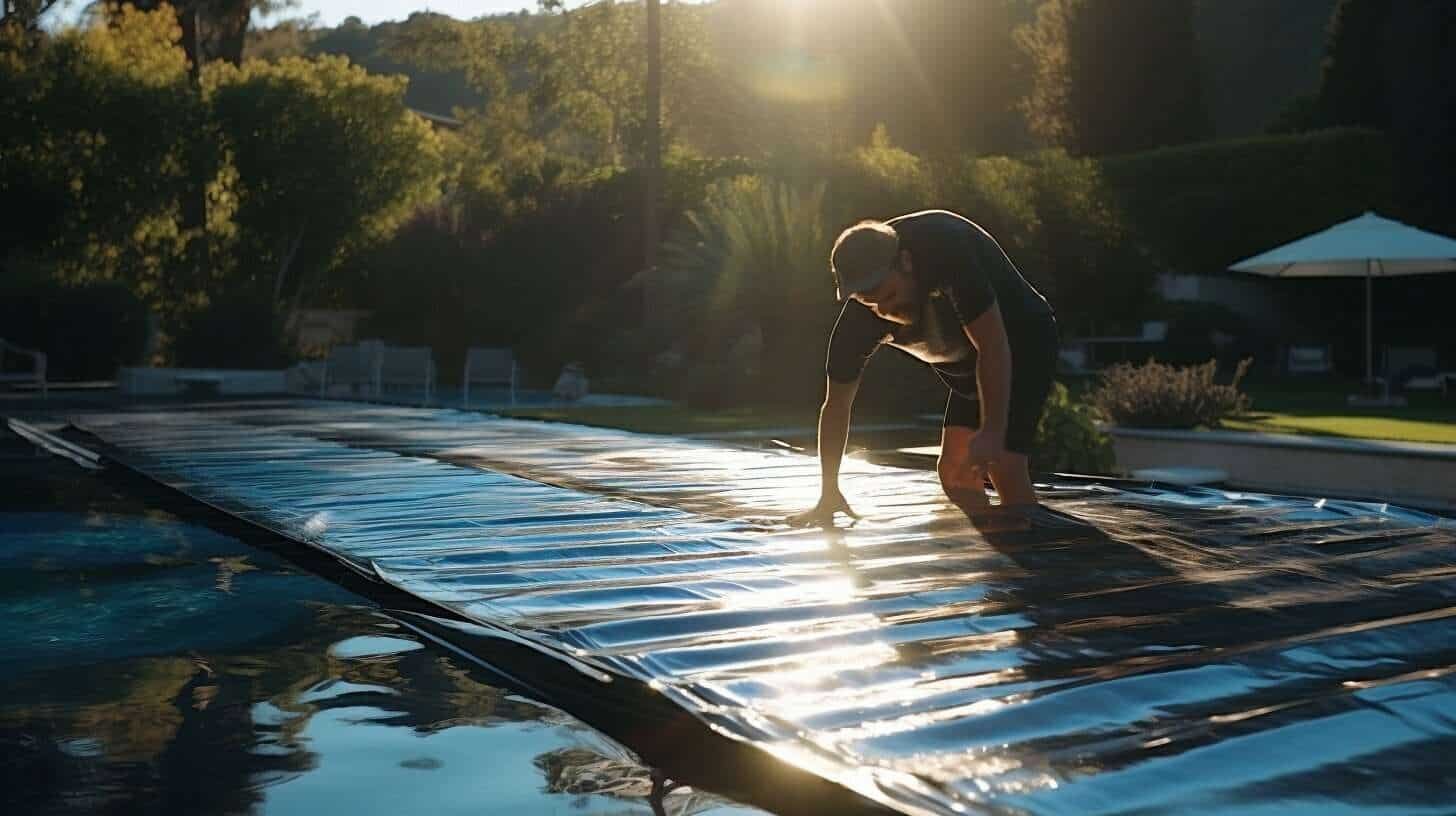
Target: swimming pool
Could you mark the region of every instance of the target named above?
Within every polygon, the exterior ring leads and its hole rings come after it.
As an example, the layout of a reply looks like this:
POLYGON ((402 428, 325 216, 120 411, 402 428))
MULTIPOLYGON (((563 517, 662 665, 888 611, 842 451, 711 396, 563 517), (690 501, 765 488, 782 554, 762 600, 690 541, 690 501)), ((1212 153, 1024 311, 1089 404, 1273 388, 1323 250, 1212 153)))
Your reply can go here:
MULTIPOLYGON (((906 812, 1124 813, 1129 812, 1449 812, 1453 734, 1446 711, 1454 697, 1450 628, 1455 531, 1445 519, 1382 504, 1084 481, 1043 485, 1041 498, 1073 523, 982 529, 945 501, 933 474, 851 462, 842 477, 867 518, 835 532, 792 529, 769 522, 805 505, 818 490, 814 459, 671 438, 443 411, 313 402, 72 414, 78 435, 123 465, 480 625, 535 645, 556 662, 539 676, 601 675, 593 694, 637 682, 705 723, 906 812)), ((711 755, 668 728, 667 755, 622 736, 663 768, 682 755, 711 755)), ((595 695, 585 705, 561 704, 597 725, 595 695)))
MULTIPOLYGON (((0 644, 0 811, 11 813, 317 814, 652 813, 650 773, 625 749, 564 712, 513 692, 479 669, 411 633, 369 601, 224 532, 139 503, 110 484, 63 465, 23 457, 12 450, 0 465, 8 489, 0 499, 0 612, 9 623, 0 644)), ((666 813, 746 814, 759 812, 703 793, 678 788, 663 803, 666 813)))

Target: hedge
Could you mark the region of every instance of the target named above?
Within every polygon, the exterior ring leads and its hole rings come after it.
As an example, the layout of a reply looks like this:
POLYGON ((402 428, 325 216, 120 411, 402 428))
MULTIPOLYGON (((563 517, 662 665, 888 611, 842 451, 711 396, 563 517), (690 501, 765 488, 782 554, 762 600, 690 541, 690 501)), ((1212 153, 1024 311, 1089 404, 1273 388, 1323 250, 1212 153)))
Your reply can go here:
POLYGON ((1206 273, 1225 269, 1233 263, 1372 209, 1388 213, 1397 210, 1393 154, 1385 136, 1378 131, 1348 128, 1196 144, 1102 159, 1103 178, 1122 207, 1138 239, 1148 247, 1164 267, 1179 272, 1206 273))

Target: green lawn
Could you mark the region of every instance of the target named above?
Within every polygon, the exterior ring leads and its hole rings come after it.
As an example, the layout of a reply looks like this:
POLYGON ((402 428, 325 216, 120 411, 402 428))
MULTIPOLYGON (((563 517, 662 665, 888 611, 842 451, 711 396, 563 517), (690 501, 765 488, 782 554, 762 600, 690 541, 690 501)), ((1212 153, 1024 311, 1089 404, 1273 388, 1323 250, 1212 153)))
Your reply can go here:
POLYGON ((1347 405, 1345 396, 1359 390, 1358 382, 1315 382, 1283 381, 1251 384, 1246 389, 1253 400, 1253 411, 1244 417, 1224 422, 1230 430, 1318 435, 1369 439, 1456 444, 1456 395, 1445 399, 1438 393, 1407 393, 1409 404, 1403 407, 1357 408, 1347 405))
POLYGON ((1237 420, 1227 420, 1222 424, 1229 430, 1330 436, 1363 439, 1456 444, 1456 422, 1433 422, 1371 416, 1329 415, 1304 415, 1273 413, 1257 413, 1237 420))

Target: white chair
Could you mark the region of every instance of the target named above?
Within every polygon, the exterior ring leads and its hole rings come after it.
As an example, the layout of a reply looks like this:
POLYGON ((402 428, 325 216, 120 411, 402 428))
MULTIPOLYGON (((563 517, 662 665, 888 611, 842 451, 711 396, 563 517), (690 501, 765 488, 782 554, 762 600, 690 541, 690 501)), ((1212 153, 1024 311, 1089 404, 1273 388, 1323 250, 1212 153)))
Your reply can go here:
POLYGON ((363 341, 356 345, 340 345, 331 349, 324 365, 323 375, 320 379, 320 397, 328 396, 330 387, 339 386, 347 387, 350 395, 373 397, 379 394, 380 367, 383 348, 383 341, 363 341))
POLYGON ((511 348, 502 348, 473 347, 467 350, 462 381, 463 394, 462 399, 463 407, 469 407, 471 385, 506 386, 509 391, 509 405, 516 405, 516 388, 518 368, 511 348))
POLYGON ((38 386, 43 397, 48 396, 47 368, 47 355, 42 352, 21 348, 0 338, 0 382, 33 383, 38 386), (16 367, 10 361, 16 358, 27 358, 27 362, 16 367))
POLYGON ((381 396, 388 390, 402 388, 411 390, 422 387, 424 391, 424 402, 427 406, 432 401, 435 378, 435 366, 431 349, 427 346, 409 347, 392 347, 384 346, 379 357, 377 394, 381 396))
POLYGON ((1438 356, 1435 348, 1423 347, 1407 347, 1389 346, 1384 349, 1384 378, 1390 387, 1412 390, 1445 390, 1445 378, 1447 373, 1437 370, 1438 356))

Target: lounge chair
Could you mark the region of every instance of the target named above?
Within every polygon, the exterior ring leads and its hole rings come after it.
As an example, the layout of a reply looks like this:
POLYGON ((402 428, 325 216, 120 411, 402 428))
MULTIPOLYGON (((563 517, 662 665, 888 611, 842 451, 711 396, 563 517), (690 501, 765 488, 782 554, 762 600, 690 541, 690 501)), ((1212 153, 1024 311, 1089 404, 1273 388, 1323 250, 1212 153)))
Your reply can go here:
POLYGON ((47 369, 47 355, 43 352, 22 348, 0 338, 0 383, 33 383, 37 385, 43 397, 48 396, 47 369))
POLYGON ((380 366, 384 346, 382 341, 371 340, 352 345, 334 346, 325 361, 323 375, 320 380, 320 396, 328 396, 330 387, 341 386, 347 388, 350 395, 373 397, 379 394, 380 366))
POLYGON ((436 377, 432 351, 428 346, 408 347, 394 347, 384 346, 380 355, 377 394, 381 396, 388 390, 424 388, 424 402, 427 406, 432 400, 436 377))
POLYGON ((1438 369, 1438 356, 1435 348, 1423 347, 1407 347, 1387 346, 1384 350, 1384 378, 1390 388, 1410 390, 1445 390, 1447 378, 1456 374, 1452 372, 1443 372, 1438 369))
POLYGON ((462 381, 462 402, 464 407, 469 407, 471 385, 506 386, 509 391, 509 404, 516 405, 516 387, 518 368, 511 348, 473 347, 467 350, 462 381))

